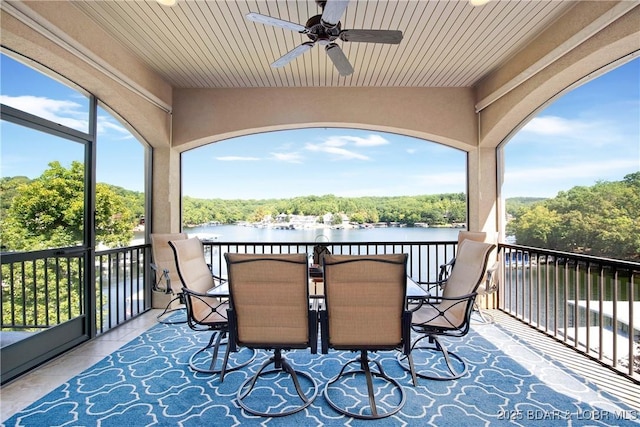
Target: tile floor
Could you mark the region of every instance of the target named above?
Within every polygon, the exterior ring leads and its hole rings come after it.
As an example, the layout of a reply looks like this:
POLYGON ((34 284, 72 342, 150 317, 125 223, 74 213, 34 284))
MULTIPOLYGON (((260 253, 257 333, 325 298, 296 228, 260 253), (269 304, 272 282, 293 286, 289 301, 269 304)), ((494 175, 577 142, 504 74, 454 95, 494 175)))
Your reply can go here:
POLYGON ((156 317, 162 310, 152 310, 127 323, 104 334, 92 341, 83 344, 71 351, 48 362, 31 372, 5 385, 0 388, 0 420, 5 420, 75 376, 82 372, 113 352, 157 323, 156 317))

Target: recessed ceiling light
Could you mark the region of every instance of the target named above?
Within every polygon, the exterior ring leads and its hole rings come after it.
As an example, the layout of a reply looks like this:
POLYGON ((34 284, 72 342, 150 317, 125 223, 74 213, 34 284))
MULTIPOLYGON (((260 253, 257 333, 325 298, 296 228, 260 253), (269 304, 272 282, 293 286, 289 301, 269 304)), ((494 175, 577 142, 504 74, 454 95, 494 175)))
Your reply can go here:
POLYGON ((156 0, 157 2, 158 3, 164 6, 174 6, 177 2, 177 0, 156 0))
POLYGON ((469 0, 469 3, 473 6, 480 6, 484 5, 490 1, 492 0, 469 0))

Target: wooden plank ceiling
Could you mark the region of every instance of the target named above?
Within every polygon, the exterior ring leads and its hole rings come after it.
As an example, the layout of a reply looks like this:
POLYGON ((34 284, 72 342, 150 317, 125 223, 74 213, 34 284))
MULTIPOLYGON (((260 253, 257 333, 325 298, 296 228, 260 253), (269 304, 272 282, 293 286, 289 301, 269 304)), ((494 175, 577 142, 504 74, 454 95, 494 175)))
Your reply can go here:
POLYGON ((495 0, 481 7, 471 6, 467 0, 351 1, 341 19, 342 29, 375 29, 402 30, 404 38, 399 45, 389 45, 338 41, 355 70, 350 76, 340 76, 327 56, 323 46, 317 45, 282 68, 271 68, 270 64, 284 54, 309 39, 305 35, 281 28, 264 25, 247 20, 244 16, 251 11, 304 25, 308 18, 322 12, 315 1, 181 0, 173 7, 162 6, 155 1, 110 1, 76 0, 72 3, 126 46, 175 87, 183 88, 298 87, 318 86, 387 87, 470 87, 528 43, 537 34, 569 9, 573 2, 552 0, 495 0))

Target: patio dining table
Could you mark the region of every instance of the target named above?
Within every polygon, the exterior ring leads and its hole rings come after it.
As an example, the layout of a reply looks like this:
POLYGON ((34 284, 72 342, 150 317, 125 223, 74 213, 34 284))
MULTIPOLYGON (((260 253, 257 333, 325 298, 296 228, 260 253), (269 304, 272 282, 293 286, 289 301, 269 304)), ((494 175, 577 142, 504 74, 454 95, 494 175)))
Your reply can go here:
MULTIPOLYGON (((414 301, 429 298, 430 294, 409 276, 407 276, 406 297, 408 301, 414 301)), ((313 300, 324 299, 324 283, 322 277, 309 277, 309 298, 313 300)), ((207 295, 218 298, 229 298, 229 292, 228 281, 206 291, 207 295)))

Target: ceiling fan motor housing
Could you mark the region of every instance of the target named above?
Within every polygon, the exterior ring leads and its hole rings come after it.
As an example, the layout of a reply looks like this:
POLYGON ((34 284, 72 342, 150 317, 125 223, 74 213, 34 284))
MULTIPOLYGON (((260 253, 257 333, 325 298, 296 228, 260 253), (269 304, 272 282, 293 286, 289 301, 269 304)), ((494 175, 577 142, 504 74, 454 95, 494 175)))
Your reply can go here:
POLYGON ((307 36, 313 41, 322 44, 327 44, 337 39, 341 31, 341 23, 339 22, 334 26, 329 26, 322 21, 322 15, 316 15, 308 19, 305 25, 308 31, 307 36))

